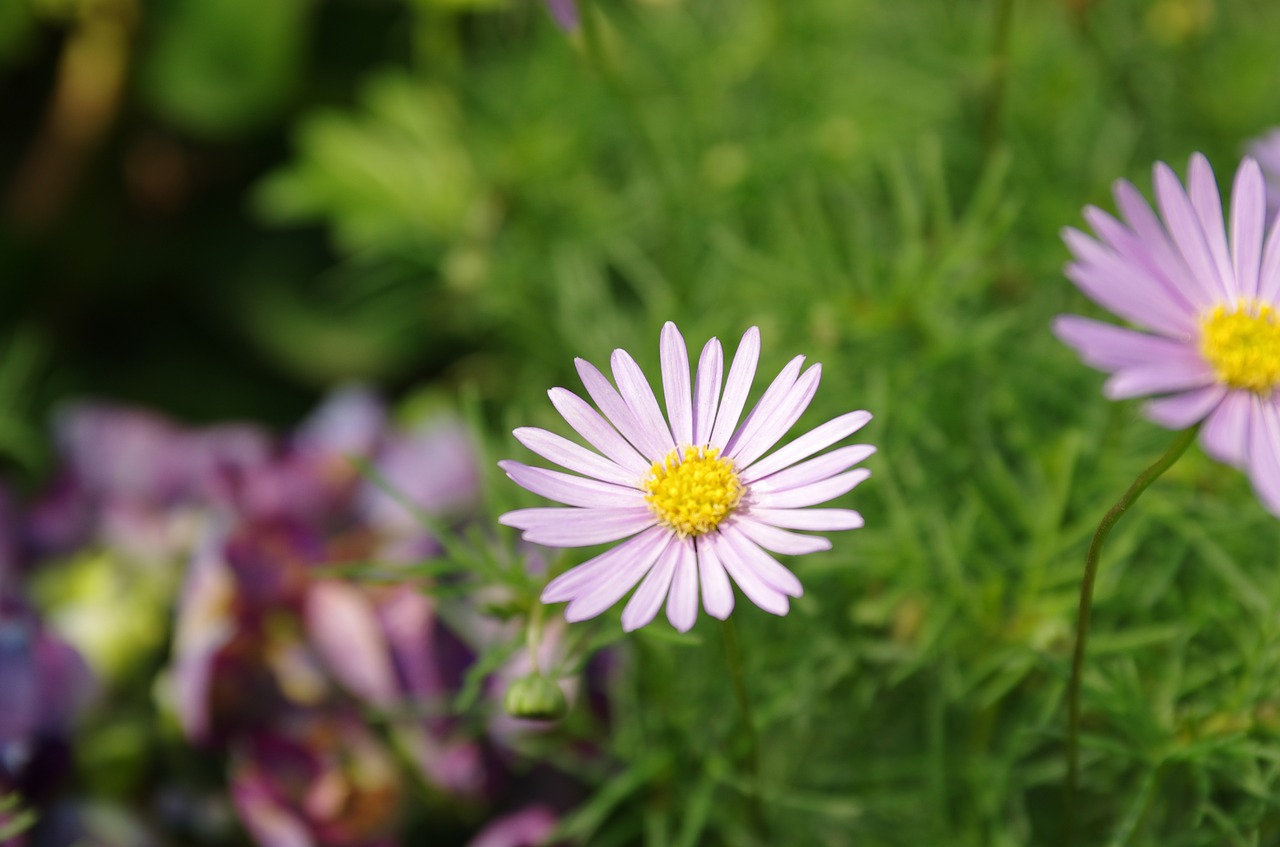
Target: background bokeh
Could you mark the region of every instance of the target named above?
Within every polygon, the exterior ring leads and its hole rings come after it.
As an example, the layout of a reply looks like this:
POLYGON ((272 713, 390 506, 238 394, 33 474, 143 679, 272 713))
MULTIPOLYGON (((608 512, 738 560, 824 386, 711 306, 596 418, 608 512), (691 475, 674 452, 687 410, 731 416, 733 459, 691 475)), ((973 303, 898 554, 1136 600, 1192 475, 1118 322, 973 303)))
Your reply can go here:
MULTIPOLYGON (((3 583, 21 609, 26 678, 45 641, 86 656, 94 688, 77 715, 23 734, 0 719, 0 740, 58 738, 58 779, 28 807, 75 817, 72 837, 42 822, 30 844, 501 845, 785 845, 1051 844, 1062 828, 1064 689, 1081 559, 1097 519, 1169 439, 1130 404, 1107 404, 1101 382, 1047 331, 1057 312, 1095 313, 1064 277, 1060 231, 1125 177, 1149 194, 1151 164, 1205 152, 1225 189, 1248 141, 1280 121, 1280 5, 1256 0, 581 0, 578 25, 565 28, 536 0, 0 0, 0 463, 8 489, 3 583), (680 637, 663 620, 622 641, 615 616, 569 629, 563 679, 582 684, 562 727, 501 727, 502 669, 519 654, 542 575, 590 552, 524 551, 494 520, 505 509, 537 502, 500 476, 497 458, 531 458, 508 434, 522 424, 564 432, 544 394, 551 385, 576 386, 573 356, 599 363, 623 346, 656 375, 658 330, 673 319, 693 345, 762 327, 762 374, 801 352, 824 364, 822 389, 798 429, 857 407, 872 411, 873 478, 847 498, 868 525, 794 565, 808 593, 783 620, 740 605, 738 620, 760 727, 769 837, 747 826, 743 739, 713 620, 680 637), (334 689, 287 723, 236 718, 210 736, 195 731, 158 682, 187 658, 188 594, 206 545, 171 528, 195 512, 236 575, 234 613, 250 677, 258 650, 295 641, 334 689), (430 666, 440 665, 426 735, 460 744, 486 764, 483 788, 421 766, 347 766, 401 730, 421 691, 379 689, 311 618, 352 625, 395 654, 395 636, 368 623, 404 583, 432 603, 430 666), (275 841, 244 823, 253 792, 298 805, 267 775, 284 743, 341 759, 352 797, 372 769, 393 789, 335 819, 377 819, 367 830, 306 822, 308 841, 275 841), (427 513, 423 538, 373 505, 391 490, 427 513), (484 826, 532 809, 528 830, 475 842, 484 826), (164 543, 120 530, 137 511, 164 524, 164 543), (232 542, 263 546, 262 564, 236 571, 232 542), (70 501, 78 534, 54 537, 70 501)), ((1280 844, 1280 531, 1238 474, 1192 451, 1117 529, 1101 574, 1085 700, 1082 843, 1183 845, 1280 844)), ((284 689, 305 678, 271 668, 284 689)))

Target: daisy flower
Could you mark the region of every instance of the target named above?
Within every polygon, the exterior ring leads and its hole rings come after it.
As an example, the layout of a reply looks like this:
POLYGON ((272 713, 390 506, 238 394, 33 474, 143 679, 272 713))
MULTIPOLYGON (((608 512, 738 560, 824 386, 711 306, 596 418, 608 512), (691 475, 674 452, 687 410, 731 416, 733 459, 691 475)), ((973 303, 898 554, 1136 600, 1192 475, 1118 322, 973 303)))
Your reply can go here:
POLYGON ((1053 326, 1056 335, 1075 350, 1087 364, 1112 374, 1103 387, 1109 399, 1155 396, 1145 407, 1148 418, 1168 428, 1182 429, 1204 421, 1199 441, 1213 458, 1247 471, 1263 504, 1280 516, 1280 417, 1276 389, 1280 379, 1280 229, 1267 232, 1263 174, 1255 160, 1245 158, 1234 178, 1228 231, 1213 173, 1205 157, 1197 153, 1190 161, 1187 191, 1167 164, 1157 163, 1154 176, 1159 218, 1130 182, 1117 182, 1115 195, 1124 223, 1092 206, 1083 212, 1098 238, 1067 228, 1063 237, 1076 260, 1066 267, 1066 275, 1091 299, 1137 327, 1125 328, 1073 315, 1059 316, 1053 326))
POLYGON ((809 458, 860 429, 872 416, 863 410, 843 414, 764 457, 797 421, 816 393, 822 368, 816 364, 801 372, 805 356, 797 356, 781 371, 746 418, 740 420, 755 373, 760 349, 759 330, 752 327, 744 335, 725 379, 721 343, 713 337, 703 348, 692 388, 687 347, 675 324, 668 322, 661 333, 661 368, 666 417, 638 364, 624 350, 615 350, 610 361, 617 388, 600 371, 580 358, 575 363, 587 392, 600 411, 565 388, 552 388, 549 398, 571 427, 599 453, 542 429, 520 427, 513 435, 530 450, 580 476, 504 460, 499 465, 516 484, 569 507, 520 509, 501 516, 501 523, 521 529, 527 542, 564 547, 623 542, 549 582, 540 599, 545 603, 568 602, 565 619, 578 622, 601 614, 639 584, 621 616, 625 631, 649 624, 666 600, 667 617, 677 630, 688 631, 696 620, 700 596, 708 614, 724 620, 735 606, 730 578, 754 604, 773 614, 786 615, 790 598, 803 594, 799 580, 770 554, 801 554, 830 549, 830 540, 789 530, 832 531, 862 527, 860 513, 844 508, 807 509, 846 493, 870 475, 866 469, 849 469, 875 451, 868 445, 851 445, 809 458))

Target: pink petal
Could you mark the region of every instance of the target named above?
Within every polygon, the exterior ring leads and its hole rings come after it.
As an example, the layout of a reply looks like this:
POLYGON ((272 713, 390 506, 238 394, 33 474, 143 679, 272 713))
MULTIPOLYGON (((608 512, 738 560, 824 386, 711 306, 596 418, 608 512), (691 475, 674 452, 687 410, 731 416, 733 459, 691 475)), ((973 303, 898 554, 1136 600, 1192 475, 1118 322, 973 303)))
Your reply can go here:
POLYGON ((674 553, 676 558, 675 568, 667 604, 667 618, 674 628, 681 632, 688 632, 696 622, 699 602, 698 572, 699 562, 695 549, 695 541, 691 539, 677 540, 674 553))
POLYGON ((1114 191, 1118 206, 1143 246, 1139 248, 1148 261, 1158 270, 1153 276, 1171 292, 1179 292, 1194 312, 1210 307, 1216 302, 1214 290, 1207 281, 1196 278, 1171 242, 1167 231, 1140 193, 1132 184, 1122 180, 1116 183, 1114 191))
POLYGON ((699 576, 702 590, 703 605, 709 615, 721 620, 726 619, 732 611, 735 603, 733 591, 727 574, 716 553, 714 545, 708 543, 708 536, 703 536, 696 540, 699 576))
MULTIPOLYGON (((1185 263, 1175 253, 1162 227, 1152 218, 1157 236, 1154 243, 1146 241, 1130 228, 1097 207, 1087 206, 1083 213, 1086 220, 1103 241, 1124 261, 1140 269, 1150 282, 1154 296, 1171 298, 1180 313, 1188 315, 1198 311, 1184 291, 1170 279, 1186 275, 1185 263)), ((1151 213, 1139 196, 1138 202, 1151 213)))
POLYGON ((588 404, 576 395, 566 389, 557 387, 550 390, 549 395, 553 404, 573 429, 598 450, 617 464, 640 477, 647 475, 650 464, 588 404))
POLYGON ((1108 399, 1117 400, 1156 394, 1178 392, 1202 387, 1217 382, 1217 377, 1212 367, 1190 351, 1183 351, 1182 355, 1161 363, 1127 369, 1116 372, 1104 385, 1103 392, 1108 399))
MULTIPOLYGON (((700 537, 699 542, 705 542, 706 548, 712 550, 715 557, 751 602, 765 611, 777 615, 785 615, 789 610, 789 602, 786 595, 767 584, 754 569, 744 564, 738 554, 727 544, 723 533, 713 533, 700 537)), ((713 613, 708 606, 708 613, 713 613)))
POLYGON ((1151 420, 1169 429, 1183 429, 1198 423, 1217 407, 1228 391, 1224 385, 1214 383, 1206 387, 1149 401, 1144 408, 1146 416, 1151 420))
POLYGON ((629 632, 646 625, 653 620, 667 596, 678 557, 677 552, 681 544, 676 540, 657 561, 656 565, 651 569, 625 607, 621 619, 623 630, 629 632))
POLYGON ((1265 226, 1266 207, 1264 178, 1257 162, 1247 157, 1237 170, 1232 191, 1231 228, 1231 252, 1234 258, 1234 271, 1241 298, 1251 299, 1257 297, 1265 226))
POLYGON ((723 355, 720 343, 717 338, 712 338, 704 347, 700 357, 694 393, 695 401, 693 410, 694 424, 694 444, 700 446, 709 444, 715 420, 723 373, 723 355))
POLYGON ((796 597, 802 596, 803 590, 800 582, 793 573, 777 561, 743 533, 740 526, 735 522, 722 528, 721 533, 725 542, 733 552, 737 554, 737 561, 750 569, 773 589, 789 596, 796 597))
POLYGON ((634 507, 592 508, 533 508, 516 510, 500 516, 499 523, 524 530, 523 538, 533 543, 559 547, 587 546, 621 540, 651 526, 656 520, 647 506, 634 507))
POLYGON ((644 548, 644 555, 637 554, 610 574, 605 575, 588 590, 575 597, 565 610, 566 621, 577 622, 595 617, 615 604, 643 578, 657 560, 661 560, 676 538, 675 534, 664 528, 654 528, 661 531, 653 543, 644 548))
POLYGON ((1265 243, 1261 268, 1259 274, 1259 286, 1258 299, 1267 303, 1275 304, 1280 294, 1280 216, 1278 214, 1271 227, 1265 243))
POLYGON ((745 536, 766 550, 783 555, 803 555, 831 549, 832 545, 828 539, 818 536, 803 535, 787 531, 765 523, 753 520, 747 515, 738 515, 733 525, 745 536))
POLYGON ((646 466, 644 475, 629 471, 616 463, 556 434, 538 428, 522 427, 512 433, 519 442, 538 455, 569 470, 597 479, 618 484, 633 486, 649 471, 646 466))
POLYGON ((1228 302, 1237 300, 1240 294, 1235 278, 1224 226, 1224 215, 1219 192, 1212 169, 1204 155, 1196 152, 1191 158, 1189 170, 1188 183, 1191 203, 1199 222, 1209 254, 1216 270, 1216 275, 1223 287, 1223 292, 1228 302))
POLYGON ((590 507, 624 507, 645 505, 643 492, 633 487, 625 487, 540 468, 531 467, 511 460, 505 460, 497 463, 511 479, 529 491, 571 506, 590 507))
POLYGON ((567 602, 593 590, 619 572, 625 572, 633 561, 646 559, 651 562, 656 555, 656 550, 665 543, 670 532, 666 528, 655 526, 571 569, 550 582, 544 589, 540 598, 543 603, 567 602))
POLYGON ((1175 355, 1185 355, 1190 343, 1132 330, 1074 315, 1061 315, 1052 323, 1052 330, 1058 338, 1077 352, 1085 363, 1100 370, 1111 371, 1162 362, 1175 355))
POLYGON ((693 445, 693 414, 691 400, 690 377, 688 355, 685 342, 674 323, 668 321, 663 328, 660 341, 661 365, 664 394, 672 434, 677 445, 693 445))
POLYGON ((850 445, 798 464, 768 476, 752 484, 752 490, 757 492, 776 491, 803 486, 826 479, 844 471, 875 453, 876 447, 869 445, 850 445))
POLYGON ((792 529, 818 531, 835 531, 861 528, 864 524, 863 518, 857 511, 844 509, 767 509, 751 508, 746 514, 758 521, 774 526, 792 529))
POLYGON ((1206 452, 1213 458, 1226 464, 1239 468, 1244 466, 1248 450, 1250 421, 1253 416, 1252 392, 1236 390, 1228 392, 1221 402, 1208 418, 1200 434, 1201 443, 1206 452))
POLYGON ((732 362, 709 443, 716 446, 724 446, 735 430, 754 378, 760 350, 760 335, 757 327, 751 327, 744 333, 732 362))
POLYGON ((656 460, 664 457, 676 446, 648 381, 639 366, 625 350, 618 349, 613 352, 611 359, 613 373, 620 393, 644 431, 643 436, 653 452, 647 455, 656 460))
POLYGON ((1256 492, 1265 507, 1274 515, 1280 517, 1280 419, 1273 399, 1263 400, 1252 394, 1254 408, 1250 424, 1249 475, 1256 492))
POLYGON ((1215 301, 1220 302, 1230 296, 1219 275, 1194 208, 1173 171, 1162 162, 1155 165, 1155 183, 1157 198, 1163 219, 1177 249, 1185 261, 1191 273, 1204 282, 1207 288, 1213 292, 1215 301))
POLYGON ((846 493, 871 475, 870 470, 860 468, 810 485, 778 492, 762 494, 753 505, 753 511, 758 507, 769 509, 788 509, 816 505, 830 500, 846 493))
POLYGON ((588 394, 619 433, 645 457, 644 462, 651 463, 655 458, 666 455, 660 441, 649 432, 607 377, 587 361, 577 358, 574 363, 588 394))
POLYGON ((744 435, 734 452, 734 461, 744 466, 748 466, 774 445, 787 433, 808 407, 817 391, 821 375, 821 365, 814 365, 806 371, 780 401, 776 410, 762 414, 760 425, 754 433, 744 435))
MULTIPOLYGON (((730 457, 735 457, 739 445, 759 431, 774 414, 778 413, 782 406, 782 402, 796 382, 805 359, 803 355, 794 357, 772 382, 746 418, 724 446, 723 455, 730 457)), ((748 462, 740 462, 744 467, 748 462)))
POLYGON ((869 413, 861 410, 847 413, 825 423, 761 460, 740 471, 740 479, 745 483, 751 483, 787 467, 835 443, 860 429, 873 418, 869 413))
POLYGON ((1066 229, 1062 236, 1075 254, 1087 257, 1067 265, 1063 273, 1095 302, 1131 322, 1174 337, 1190 336, 1196 329, 1195 316, 1166 294, 1163 284, 1150 277, 1141 267, 1125 261, 1109 250, 1076 230, 1066 229))

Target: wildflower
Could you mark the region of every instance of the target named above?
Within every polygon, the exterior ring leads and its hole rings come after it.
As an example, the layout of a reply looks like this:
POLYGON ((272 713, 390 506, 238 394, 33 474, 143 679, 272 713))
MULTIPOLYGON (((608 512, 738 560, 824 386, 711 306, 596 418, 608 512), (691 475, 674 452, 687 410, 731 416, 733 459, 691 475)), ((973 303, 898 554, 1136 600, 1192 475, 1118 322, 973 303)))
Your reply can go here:
POLYGON ((1178 430, 1205 421, 1200 440, 1206 452, 1219 461, 1247 470, 1263 503, 1280 516, 1280 416, 1275 389, 1280 383, 1280 240, 1276 228, 1266 237, 1264 183, 1260 166, 1247 158, 1236 173, 1231 199, 1230 236, 1212 170, 1204 157, 1196 153, 1190 164, 1186 191, 1167 164, 1155 165, 1155 186, 1161 220, 1130 183, 1118 181, 1114 192, 1125 223, 1091 206, 1083 212, 1099 239, 1068 228, 1063 237, 1075 257, 1065 273, 1087 296, 1139 328, 1129 329, 1073 315, 1060 316, 1054 323, 1055 334, 1078 352, 1087 364, 1112 374, 1103 391, 1111 399, 1159 395, 1145 406, 1147 416, 1162 426, 1178 430))
POLYGON ((545 4, 554 21, 559 28, 566 32, 574 32, 580 27, 580 16, 576 0, 545 0, 545 4))
POLYGON ((624 629, 631 631, 650 622, 667 599, 667 617, 678 630, 688 631, 696 620, 700 586, 703 605, 711 616, 725 619, 735 606, 730 577, 754 604, 775 615, 787 614, 790 598, 803 593, 799 580, 768 553, 800 554, 830 549, 830 540, 787 530, 829 531, 859 528, 862 517, 851 509, 804 509, 842 495, 870 475, 866 469, 848 470, 875 451, 868 445, 847 446, 812 459, 808 458, 860 429, 872 416, 863 410, 843 414, 762 459, 799 418, 815 395, 821 372, 818 364, 801 373, 804 356, 795 357, 779 374, 750 413, 739 422, 756 369, 760 346, 758 328, 750 328, 742 338, 721 393, 724 353, 715 337, 704 346, 691 392, 687 348, 676 326, 668 321, 661 334, 662 381, 667 413, 666 419, 639 365, 624 351, 615 349, 611 362, 617 389, 598 369, 578 358, 577 369, 599 412, 564 387, 550 390, 551 401, 568 422, 599 454, 539 428, 515 429, 515 437, 537 454, 581 476, 504 461, 499 465, 517 484, 570 507, 521 509, 503 515, 500 522, 523 530, 527 542, 570 548, 630 539, 553 580, 542 593, 543 603, 567 602, 566 619, 577 622, 599 615, 640 583, 621 615, 624 629))

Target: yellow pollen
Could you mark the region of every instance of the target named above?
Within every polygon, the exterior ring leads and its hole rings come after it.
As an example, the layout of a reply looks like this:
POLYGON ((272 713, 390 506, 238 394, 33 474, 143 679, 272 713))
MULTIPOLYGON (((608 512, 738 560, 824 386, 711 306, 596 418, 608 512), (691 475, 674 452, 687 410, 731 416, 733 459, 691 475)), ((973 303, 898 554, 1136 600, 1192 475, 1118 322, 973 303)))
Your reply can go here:
POLYGON ((660 521, 673 529, 682 537, 696 537, 712 531, 736 508, 745 490, 735 471, 732 460, 719 458, 719 448, 691 447, 673 449, 662 461, 652 463, 651 476, 642 484, 647 493, 646 500, 660 521))
POLYGON ((1261 394, 1269 393, 1280 381, 1280 317, 1271 306, 1242 299, 1231 312, 1223 305, 1218 306, 1204 318, 1201 324, 1200 352, 1214 369, 1221 382, 1234 389, 1245 389, 1261 394))

